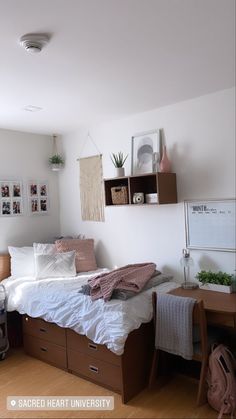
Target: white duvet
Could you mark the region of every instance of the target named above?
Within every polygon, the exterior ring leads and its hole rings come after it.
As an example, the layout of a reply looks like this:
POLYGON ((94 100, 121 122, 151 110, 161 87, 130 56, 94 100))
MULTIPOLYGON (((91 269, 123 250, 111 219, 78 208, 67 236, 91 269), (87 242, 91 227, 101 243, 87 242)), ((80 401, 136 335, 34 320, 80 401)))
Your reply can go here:
POLYGON ((39 317, 49 322, 53 322, 62 327, 70 328, 80 334, 85 335, 97 344, 103 344, 115 354, 119 355, 123 354, 125 342, 129 333, 133 330, 139 328, 142 323, 150 322, 152 315, 151 295, 154 290, 160 293, 165 293, 178 286, 176 282, 166 282, 162 284, 143 292, 132 298, 125 301, 115 299, 105 303, 103 298, 92 302, 90 296, 86 296, 78 292, 82 285, 87 283, 88 279, 99 273, 108 270, 99 270, 94 272, 84 273, 72 278, 55 278, 36 280, 32 277, 27 277, 15 279, 8 278, 1 282, 5 286, 8 298, 7 303, 8 311, 17 311, 22 314, 27 314, 32 317, 39 317))

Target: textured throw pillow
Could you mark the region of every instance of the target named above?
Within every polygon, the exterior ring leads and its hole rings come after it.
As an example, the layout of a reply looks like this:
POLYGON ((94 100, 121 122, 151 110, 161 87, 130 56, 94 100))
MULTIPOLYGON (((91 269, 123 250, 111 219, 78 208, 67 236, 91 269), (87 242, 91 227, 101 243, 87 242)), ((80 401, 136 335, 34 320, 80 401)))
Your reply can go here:
POLYGON ((76 239, 64 239, 62 240, 58 240, 55 242, 57 251, 60 252, 66 252, 70 251, 75 250, 76 254, 75 262, 76 266, 76 272, 84 272, 96 270, 97 266, 94 251, 94 239, 82 239, 84 240, 76 239))
POLYGON ((30 277, 35 276, 35 275, 34 252, 33 247, 15 247, 9 246, 8 249, 9 253, 11 257, 11 275, 13 278, 26 277, 30 277))
POLYGON ((41 254, 35 254, 35 260, 36 278, 39 279, 55 277, 72 277, 76 275, 75 262, 75 251, 71 251, 73 252, 59 253, 51 255, 41 254))
POLYGON ((55 254, 57 252, 55 244, 43 243, 33 243, 34 252, 35 256, 37 254, 46 254, 50 255, 51 254, 55 254))

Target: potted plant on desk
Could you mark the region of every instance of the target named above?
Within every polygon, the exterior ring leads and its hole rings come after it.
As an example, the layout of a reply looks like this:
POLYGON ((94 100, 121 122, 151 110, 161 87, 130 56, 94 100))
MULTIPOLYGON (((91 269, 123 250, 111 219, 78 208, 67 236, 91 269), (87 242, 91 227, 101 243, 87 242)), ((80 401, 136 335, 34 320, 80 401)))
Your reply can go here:
POLYGON ((196 276, 196 277, 201 284, 201 288, 203 289, 210 290, 227 293, 232 293, 233 291, 233 287, 234 275, 231 275, 221 271, 214 273, 214 272, 202 270, 196 276))

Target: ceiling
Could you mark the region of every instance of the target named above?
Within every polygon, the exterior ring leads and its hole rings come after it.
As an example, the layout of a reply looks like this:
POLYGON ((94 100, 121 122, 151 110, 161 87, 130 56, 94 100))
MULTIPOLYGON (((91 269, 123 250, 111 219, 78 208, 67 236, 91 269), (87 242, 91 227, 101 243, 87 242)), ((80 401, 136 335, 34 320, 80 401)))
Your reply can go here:
POLYGON ((234 0, 38 0, 0 0, 0 127, 10 129, 51 134, 68 132, 83 124, 91 124, 123 117, 234 86, 234 4, 234 0), (52 39, 40 54, 31 55, 19 46, 19 37, 30 32, 49 32, 52 39), (43 108, 38 112, 30 112, 22 109, 29 104, 43 108))

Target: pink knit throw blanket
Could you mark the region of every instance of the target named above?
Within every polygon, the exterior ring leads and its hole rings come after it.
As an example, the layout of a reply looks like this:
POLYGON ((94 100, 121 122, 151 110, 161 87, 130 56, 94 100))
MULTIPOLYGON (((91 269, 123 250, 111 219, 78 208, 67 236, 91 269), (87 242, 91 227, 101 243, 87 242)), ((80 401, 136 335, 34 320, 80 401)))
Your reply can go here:
POLYGON ((108 273, 101 274, 93 278, 88 281, 90 288, 90 295, 92 300, 102 298, 106 301, 110 300, 114 289, 123 289, 133 291, 139 293, 145 285, 147 281, 151 278, 155 270, 156 266, 154 263, 143 263, 137 264, 127 265, 118 269, 112 271, 108 273))

